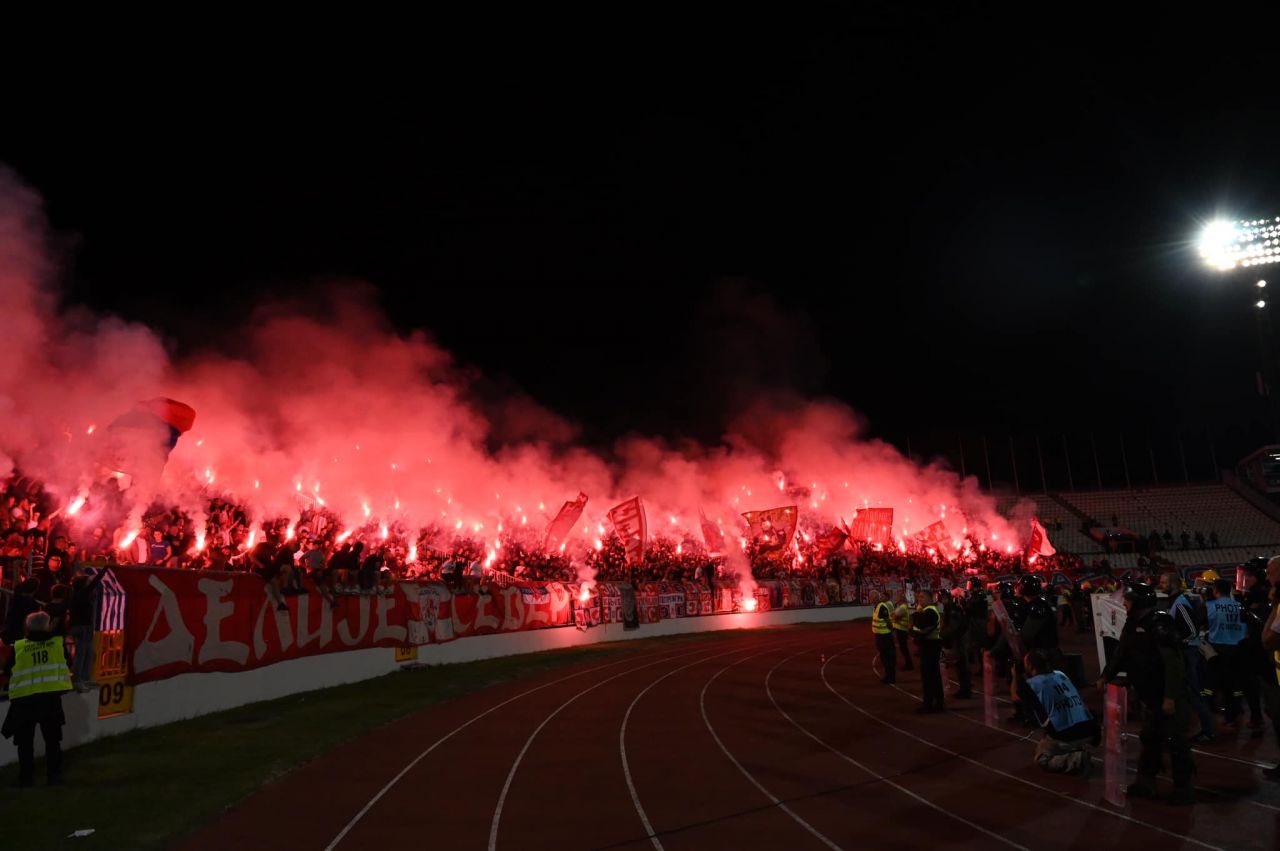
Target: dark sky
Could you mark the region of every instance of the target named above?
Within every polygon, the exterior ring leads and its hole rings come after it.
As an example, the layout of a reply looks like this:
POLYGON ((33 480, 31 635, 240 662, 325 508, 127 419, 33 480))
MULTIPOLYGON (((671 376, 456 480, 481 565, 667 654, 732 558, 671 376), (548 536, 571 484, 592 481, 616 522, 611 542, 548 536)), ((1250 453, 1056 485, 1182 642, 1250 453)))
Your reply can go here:
POLYGON ((1254 387, 1260 357, 1252 276, 1223 277, 1200 270, 1189 242, 1212 214, 1280 215, 1274 54, 1226 46, 1213 56, 1152 30, 1117 47, 997 37, 983 19, 893 11, 636 28, 597 20, 589 37, 555 21, 542 31, 460 41, 441 31, 411 52, 396 44, 372 62, 318 49, 259 66, 230 51, 197 72, 146 63, 118 77, 101 68, 32 119, 13 115, 0 137, 0 157, 39 189, 66 244, 68 299, 156 324, 181 349, 234 340, 233 323, 262 293, 298 295, 331 279, 368 279, 400 327, 425 327, 461 359, 585 425, 587 440, 604 441, 630 430, 712 438, 744 402, 772 391, 834 395, 868 416, 872 431, 921 452, 955 452, 956 438, 1087 440, 1088 432, 1123 432, 1169 449, 1178 434, 1193 443, 1212 427, 1230 456, 1266 438, 1266 414, 1254 387))

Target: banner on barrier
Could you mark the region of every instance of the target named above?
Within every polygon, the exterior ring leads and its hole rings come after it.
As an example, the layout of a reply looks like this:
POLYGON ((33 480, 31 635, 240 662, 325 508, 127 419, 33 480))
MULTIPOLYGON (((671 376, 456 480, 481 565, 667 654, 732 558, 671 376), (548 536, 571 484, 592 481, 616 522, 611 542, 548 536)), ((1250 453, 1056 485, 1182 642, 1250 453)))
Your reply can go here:
POLYGON ((528 630, 546 627, 569 625, 573 616, 570 590, 562 583, 533 584, 519 583, 505 587, 491 586, 486 592, 455 594, 442 583, 401 583, 405 593, 417 593, 417 617, 429 643, 441 643, 468 636, 528 630))
POLYGON ((127 596, 125 646, 130 684, 165 679, 182 673, 247 670, 290 659, 354 649, 405 644, 411 612, 408 599, 398 587, 386 596, 339 596, 336 610, 318 593, 285 598, 287 608, 279 611, 267 595, 265 583, 258 575, 141 567, 112 568, 127 596))

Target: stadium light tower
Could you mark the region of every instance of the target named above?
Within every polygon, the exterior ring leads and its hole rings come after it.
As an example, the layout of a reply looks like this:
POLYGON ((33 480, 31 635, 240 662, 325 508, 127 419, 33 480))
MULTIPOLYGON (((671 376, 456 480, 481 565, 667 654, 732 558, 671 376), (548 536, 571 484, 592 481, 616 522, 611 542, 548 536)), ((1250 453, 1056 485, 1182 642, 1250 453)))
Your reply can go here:
POLYGON ((1216 220, 1205 226, 1198 241, 1198 247, 1201 258, 1210 266, 1222 271, 1266 265, 1280 262, 1280 216, 1273 219, 1262 219, 1234 221, 1216 220))
MULTIPOLYGON (((1236 221, 1217 219, 1207 224, 1201 232, 1197 244, 1200 257, 1210 267, 1222 273, 1227 273, 1280 263, 1280 217, 1236 221)), ((1280 414, 1273 389, 1277 386, 1274 353, 1271 338, 1266 299, 1262 297, 1267 284, 1266 280, 1258 279, 1255 283, 1257 300, 1253 304, 1257 318, 1258 342, 1261 368, 1258 373, 1259 395, 1263 398, 1272 427, 1273 441, 1280 444, 1280 414)))

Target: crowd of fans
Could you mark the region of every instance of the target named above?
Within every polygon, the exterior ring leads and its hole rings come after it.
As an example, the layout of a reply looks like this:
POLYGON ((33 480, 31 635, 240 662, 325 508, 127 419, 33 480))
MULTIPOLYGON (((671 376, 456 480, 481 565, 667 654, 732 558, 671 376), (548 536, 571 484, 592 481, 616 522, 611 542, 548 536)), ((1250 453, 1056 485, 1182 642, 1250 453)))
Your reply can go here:
MULTIPOLYGON (((590 536, 577 548, 545 552, 540 532, 524 525, 509 529, 495 542, 438 526, 415 530, 373 522, 351 529, 329 510, 304 510, 299 516, 255 520, 246 506, 221 496, 211 496, 195 509, 156 505, 144 513, 131 541, 126 503, 112 479, 95 487, 76 514, 56 506, 38 483, 15 473, 0 487, 0 541, 3 545, 3 588, 7 604, 24 582, 37 581, 34 600, 42 606, 65 606, 67 612, 76 611, 76 589, 88 583, 83 568, 120 563, 185 569, 253 572, 263 577, 278 606, 285 606, 281 596, 316 590, 336 605, 336 594, 386 592, 399 579, 436 579, 460 588, 475 588, 488 581, 576 582, 582 579, 640 582, 733 580, 749 569, 754 579, 825 578, 856 582, 872 577, 944 578, 961 585, 967 576, 1017 575, 1029 569, 1042 574, 1110 574, 1106 561, 1085 565, 1077 556, 1061 553, 1026 567, 1021 552, 991 548, 971 539, 949 559, 915 545, 873 545, 867 542, 832 543, 829 529, 801 527, 790 546, 778 550, 740 541, 740 552, 710 553, 704 542, 690 535, 650 537, 642 564, 629 564, 621 540, 615 535, 590 536)), ((1167 565, 1154 555, 1140 560, 1139 575, 1155 575, 1167 565)))

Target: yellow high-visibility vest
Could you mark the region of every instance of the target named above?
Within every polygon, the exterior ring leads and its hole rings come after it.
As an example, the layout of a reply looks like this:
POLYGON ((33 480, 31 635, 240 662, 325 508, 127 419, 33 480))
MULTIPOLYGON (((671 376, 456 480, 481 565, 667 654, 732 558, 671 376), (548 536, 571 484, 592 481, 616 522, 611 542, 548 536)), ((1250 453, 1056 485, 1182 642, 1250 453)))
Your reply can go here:
POLYGON ((894 611, 892 617, 892 624, 894 629, 901 631, 908 631, 910 627, 910 611, 904 602, 898 606, 894 611))
POLYGON ((913 626, 912 631, 914 634, 927 640, 940 640, 940 615, 936 606, 932 604, 923 608, 919 611, 932 611, 936 618, 934 627, 931 631, 927 633, 913 626))
POLYGON ((19 640, 14 645, 15 661, 9 684, 9 699, 13 700, 40 693, 69 691, 73 688, 61 637, 54 637, 43 641, 19 640))
POLYGON ((875 606, 873 613, 872 626, 873 634, 891 634, 892 627, 890 621, 892 611, 886 602, 882 601, 875 606))

